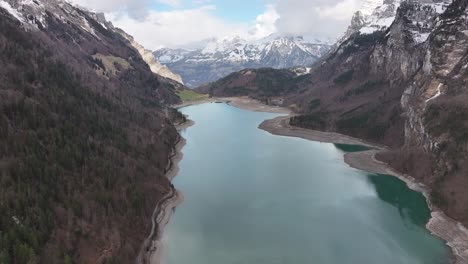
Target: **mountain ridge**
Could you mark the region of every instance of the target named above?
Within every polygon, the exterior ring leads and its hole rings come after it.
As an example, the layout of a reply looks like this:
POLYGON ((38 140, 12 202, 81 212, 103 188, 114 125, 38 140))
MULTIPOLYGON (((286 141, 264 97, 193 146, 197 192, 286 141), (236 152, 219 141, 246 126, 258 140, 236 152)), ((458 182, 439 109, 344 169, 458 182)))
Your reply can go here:
POLYGON ((172 49, 161 49, 154 52, 155 57, 162 63, 166 65, 175 72, 181 75, 188 86, 194 87, 214 81, 236 71, 246 68, 262 68, 266 67, 281 68, 289 68, 299 66, 309 66, 316 62, 319 58, 326 54, 331 46, 331 42, 315 40, 309 42, 300 37, 273 35, 259 40, 250 41, 237 37, 231 37, 218 40, 215 39, 208 42, 204 48, 196 50, 172 49))

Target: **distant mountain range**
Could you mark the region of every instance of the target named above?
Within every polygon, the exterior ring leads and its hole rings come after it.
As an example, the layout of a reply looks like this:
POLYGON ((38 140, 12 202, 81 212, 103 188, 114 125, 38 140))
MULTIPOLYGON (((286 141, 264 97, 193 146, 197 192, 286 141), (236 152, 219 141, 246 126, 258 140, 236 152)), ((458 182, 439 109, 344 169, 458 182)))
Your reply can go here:
POLYGON ((163 48, 154 52, 156 59, 181 76, 185 84, 191 87, 194 87, 214 81, 226 76, 231 73, 246 68, 288 68, 300 66, 310 66, 329 51, 333 43, 332 41, 322 41, 318 40, 308 41, 301 37, 295 37, 275 35, 270 36, 259 40, 249 41, 239 37, 231 37, 218 40, 214 39, 208 42, 204 48, 196 50, 174 49, 163 48))

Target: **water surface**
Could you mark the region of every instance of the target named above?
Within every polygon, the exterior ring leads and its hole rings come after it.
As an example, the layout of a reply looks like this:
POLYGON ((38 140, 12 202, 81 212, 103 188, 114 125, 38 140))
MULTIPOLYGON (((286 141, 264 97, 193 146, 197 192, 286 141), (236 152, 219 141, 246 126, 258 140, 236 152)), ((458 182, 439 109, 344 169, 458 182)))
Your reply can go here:
POLYGON ((303 264, 307 263, 328 264, 444 264, 448 263, 448 254, 443 242, 430 235, 424 227, 430 217, 430 213, 422 195, 407 188, 404 183, 394 177, 370 174, 350 168, 343 161, 343 152, 360 150, 360 147, 317 143, 301 139, 275 136, 256 128, 263 120, 275 117, 275 114, 250 112, 222 104, 204 104, 181 109, 197 124, 182 133, 187 140, 179 175, 174 179, 174 184, 184 195, 185 201, 177 210, 165 232, 164 243, 163 264, 303 264))

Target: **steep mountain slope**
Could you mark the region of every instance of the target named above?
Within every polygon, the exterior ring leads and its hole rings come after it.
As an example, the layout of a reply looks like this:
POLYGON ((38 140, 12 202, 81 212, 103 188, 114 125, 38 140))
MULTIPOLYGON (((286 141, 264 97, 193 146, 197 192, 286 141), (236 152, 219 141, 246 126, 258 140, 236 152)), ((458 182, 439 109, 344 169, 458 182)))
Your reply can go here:
POLYGON ((119 33, 127 39, 131 43, 134 48, 138 50, 144 61, 149 65, 152 72, 167 78, 175 81, 183 85, 183 81, 181 76, 172 72, 167 66, 161 64, 155 57, 152 52, 144 48, 142 45, 135 41, 133 37, 120 30, 119 29, 119 33))
POLYGON ((179 103, 173 83, 153 73, 130 43, 106 24, 101 24, 95 19, 97 15, 80 10, 61 0, 7 1, 1 0, 0 6, 0 207, 0 263, 133 263, 141 245, 151 229, 151 216, 156 202, 173 188, 164 176, 174 144, 178 141, 179 135, 168 118, 177 115, 165 107, 164 103, 179 103))
POLYGON ((405 89, 401 102, 405 115, 405 129, 406 139, 404 147, 401 151, 385 157, 403 171, 411 173, 420 179, 434 187, 432 195, 435 203, 447 211, 449 215, 468 224, 468 197, 465 192, 468 184, 468 75, 468 2, 458 0, 453 3, 447 11, 438 19, 434 30, 430 35, 428 40, 423 46, 425 51, 423 55, 424 59, 422 65, 405 89), (421 169, 420 164, 425 164, 427 169, 421 169))
POLYGON ((305 41, 300 37, 288 37, 272 35, 272 36, 256 41, 248 41, 238 37, 219 40, 213 40, 208 43, 205 48, 199 50, 191 51, 179 49, 174 50, 170 49, 162 49, 154 52, 156 58, 175 72, 181 75, 186 84, 193 87, 214 81, 236 71, 247 68, 261 68, 265 67, 278 68, 288 68, 298 66, 308 66, 313 64, 329 50, 330 44, 326 42, 314 41, 310 43, 305 41))
MULTIPOLYGON (((314 84, 300 94, 291 96, 289 100, 298 105, 301 111, 310 112, 309 116, 296 118, 293 123, 298 125, 313 126, 316 121, 321 127, 395 146, 401 145, 404 140, 402 111, 400 101, 405 85, 412 80, 414 75, 422 65, 424 49, 420 43, 422 35, 427 34, 442 10, 437 3, 403 2, 395 19, 388 30, 376 30, 369 34, 357 32, 341 44, 335 52, 318 68, 309 77, 308 82, 314 84), (320 100, 320 105, 310 103, 315 100, 320 100)), ((308 84, 297 84, 302 87, 308 84)))
MULTIPOLYGON (((394 1, 400 5, 394 19, 384 27, 375 28, 363 22, 350 36, 341 42, 330 55, 306 75, 286 80, 282 76, 277 79, 289 84, 263 100, 279 102, 294 109, 299 115, 291 119, 290 123, 296 126, 329 131, 335 131, 391 146, 393 150, 378 157, 390 163, 396 168, 415 177, 432 188, 432 201, 450 216, 468 226, 468 197, 466 193, 468 165, 468 106, 467 101, 468 55, 468 20, 467 1, 424 0, 420 1, 394 1)), ((214 83, 210 88, 210 93, 223 96, 225 89, 214 83)), ((221 84, 238 82, 234 73, 229 80, 225 79, 221 84)), ((257 92, 250 92, 246 95, 258 98, 257 92)), ((274 74, 270 72, 268 78, 275 82, 274 74)), ((256 91, 258 87, 249 87, 249 91, 256 91)), ((257 74, 256 79, 262 79, 263 75, 257 74)))

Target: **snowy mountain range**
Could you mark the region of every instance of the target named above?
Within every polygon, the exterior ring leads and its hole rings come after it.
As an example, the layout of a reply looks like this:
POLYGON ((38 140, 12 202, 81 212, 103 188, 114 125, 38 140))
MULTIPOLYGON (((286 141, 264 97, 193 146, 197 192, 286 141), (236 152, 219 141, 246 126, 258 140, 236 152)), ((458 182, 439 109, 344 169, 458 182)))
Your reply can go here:
POLYGON ((217 80, 233 72, 246 68, 262 68, 266 67, 275 68, 287 68, 299 66, 307 66, 311 65, 328 52, 333 42, 317 40, 307 41, 300 37, 272 35, 259 40, 248 40, 238 37, 227 37, 223 39, 212 39, 201 49, 191 51, 183 49, 170 49, 166 48, 155 51, 154 54, 157 60, 168 67, 177 74, 181 75, 184 82, 189 86, 194 87, 199 85, 217 80))

